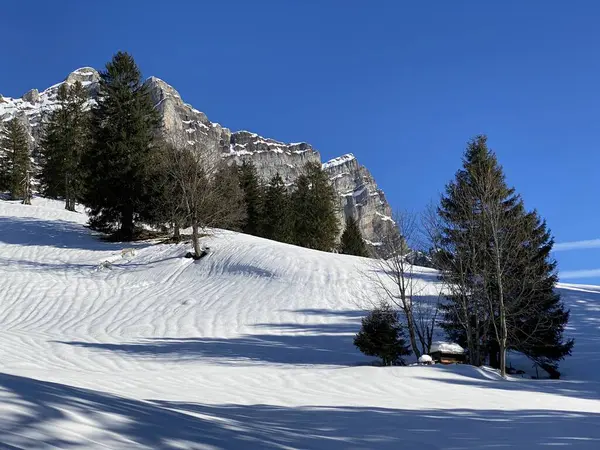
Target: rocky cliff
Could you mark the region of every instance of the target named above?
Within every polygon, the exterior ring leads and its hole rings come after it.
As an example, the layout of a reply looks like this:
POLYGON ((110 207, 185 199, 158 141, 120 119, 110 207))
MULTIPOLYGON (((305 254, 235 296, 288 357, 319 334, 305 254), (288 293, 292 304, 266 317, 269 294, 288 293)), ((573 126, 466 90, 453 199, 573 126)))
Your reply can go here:
MULTIPOLYGON (((165 132, 200 150, 211 152, 215 158, 227 158, 234 162, 250 161, 256 166, 259 173, 266 181, 278 172, 287 184, 293 184, 306 162, 321 162, 320 154, 307 143, 284 143, 246 131, 232 132, 219 124, 211 122, 204 113, 185 103, 174 88, 156 77, 151 77, 146 82, 150 88, 154 102, 161 113, 165 132)), ((343 229, 347 217, 355 217, 359 223, 365 239, 376 248, 383 234, 392 224, 390 207, 369 171, 358 163, 354 155, 348 154, 322 164, 324 170, 328 173, 338 195, 338 216, 343 229)), ((40 93, 35 88, 19 98, 0 97, 0 122, 17 117, 26 125, 33 149, 41 133, 44 116, 55 107, 59 83, 40 93)), ((96 95, 99 76, 95 69, 87 67, 76 70, 65 79, 64 83, 81 82, 90 93, 90 103, 96 95)))

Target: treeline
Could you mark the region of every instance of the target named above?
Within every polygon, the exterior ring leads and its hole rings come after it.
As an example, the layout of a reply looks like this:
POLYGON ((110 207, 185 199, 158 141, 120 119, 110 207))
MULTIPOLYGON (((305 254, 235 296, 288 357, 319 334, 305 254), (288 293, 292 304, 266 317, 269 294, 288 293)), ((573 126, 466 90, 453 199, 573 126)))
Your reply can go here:
POLYGON ((502 376, 507 374, 507 354, 511 351, 520 352, 555 378, 559 377, 558 362, 571 353, 574 341, 563 336, 570 315, 554 288, 558 280, 556 263, 551 254, 554 241, 546 223, 535 210, 527 210, 521 197, 506 183, 504 174, 495 154, 488 148, 486 136, 479 136, 469 142, 463 158, 463 166, 447 186, 438 204, 423 215, 420 225, 407 215, 397 215, 394 220, 402 238, 383 239, 388 257, 374 262, 375 267, 370 278, 382 294, 383 306, 377 304, 364 321, 355 343, 364 353, 381 357, 385 364, 402 361, 400 356, 413 352, 417 357, 429 353, 436 327, 440 326, 449 340, 465 348, 468 363, 479 366, 485 364, 499 369, 502 376), (430 249, 428 253, 432 258, 443 287, 439 297, 424 294, 409 258, 409 247, 415 235, 425 237, 430 249), (389 313, 389 304, 397 311, 398 315, 389 313))
POLYGON ((100 73, 97 99, 90 106, 85 88, 78 82, 60 85, 57 95, 57 105, 44 120, 42 136, 33 152, 35 165, 31 163, 26 130, 16 117, 3 127, 0 145, 0 190, 9 192, 12 198, 28 203, 31 199, 32 179, 37 180, 40 193, 46 197, 64 199, 66 209, 74 211, 77 202, 87 206, 92 228, 109 233, 115 239, 128 241, 137 238, 144 225, 172 229, 175 241, 181 238, 180 229, 191 227, 195 256, 201 253, 198 242, 199 230, 212 227, 239 230, 249 234, 315 249, 367 256, 366 246, 355 221, 350 219, 338 247, 339 227, 336 212, 335 191, 319 163, 308 163, 293 185, 287 187, 279 173, 266 183, 261 180, 252 164, 230 165, 201 145, 193 146, 182 138, 166 137, 161 131, 161 120, 139 69, 131 55, 119 51, 100 73))

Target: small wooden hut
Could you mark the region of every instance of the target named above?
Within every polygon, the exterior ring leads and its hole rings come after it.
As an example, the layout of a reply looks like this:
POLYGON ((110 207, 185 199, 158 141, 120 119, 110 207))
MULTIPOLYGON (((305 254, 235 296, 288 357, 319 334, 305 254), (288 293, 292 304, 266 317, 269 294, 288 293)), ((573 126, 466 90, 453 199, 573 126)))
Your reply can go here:
POLYGON ((439 341, 433 343, 431 347, 430 355, 436 363, 447 364, 464 363, 466 360, 465 350, 458 344, 439 341))

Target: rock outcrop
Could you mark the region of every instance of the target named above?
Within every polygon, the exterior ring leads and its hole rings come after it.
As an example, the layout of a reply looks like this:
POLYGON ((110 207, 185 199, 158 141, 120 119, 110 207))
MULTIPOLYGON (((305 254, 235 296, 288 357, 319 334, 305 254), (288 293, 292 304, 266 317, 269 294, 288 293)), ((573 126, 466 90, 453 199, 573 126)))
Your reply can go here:
POLYGON ((307 162, 321 162, 319 153, 306 143, 297 143, 287 144, 270 139, 264 138, 256 134, 246 131, 242 131, 231 134, 229 152, 223 155, 239 163, 248 161, 253 163, 261 176, 267 181, 279 172, 286 184, 293 184, 307 162))
MULTIPOLYGON (((202 151, 208 151, 216 158, 225 158, 239 164, 243 161, 250 161, 256 166, 260 176, 267 181, 278 172, 287 184, 293 184, 307 162, 321 162, 320 153, 307 143, 284 143, 246 131, 232 132, 219 124, 211 122, 204 113, 183 101, 179 93, 171 86, 156 77, 151 77, 146 82, 150 90, 153 100, 163 119, 164 132, 171 138, 202 151)), ((391 210, 383 192, 378 187, 373 177, 365 167, 360 165, 353 155, 349 154, 324 163, 323 168, 328 174, 338 195, 338 214, 342 230, 347 217, 352 216, 358 220, 364 238, 376 249, 381 237, 392 227, 391 210)), ((57 106, 56 98, 60 83, 40 93, 35 88, 19 98, 0 97, 0 123, 16 116, 27 126, 33 148, 40 135, 43 117, 57 106)), ((89 92, 91 104, 97 93, 99 74, 94 68, 84 67, 73 72, 63 81, 70 84, 79 81, 89 92)))
POLYGON ((380 244, 381 237, 393 227, 392 212, 383 192, 377 185, 372 175, 365 167, 360 165, 354 155, 348 154, 331 160, 323 164, 323 169, 328 173, 334 187, 339 196, 340 206, 339 219, 344 226, 347 217, 354 217, 358 222, 364 238, 372 245, 376 247, 380 244))

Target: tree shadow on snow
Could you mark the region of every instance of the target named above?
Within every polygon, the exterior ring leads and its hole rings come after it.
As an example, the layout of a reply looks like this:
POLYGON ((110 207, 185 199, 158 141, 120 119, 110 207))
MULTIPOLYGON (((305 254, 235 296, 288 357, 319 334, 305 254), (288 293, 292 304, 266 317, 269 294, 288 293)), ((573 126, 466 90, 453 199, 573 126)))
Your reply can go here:
POLYGON ((139 248, 149 245, 144 243, 129 243, 108 242, 100 240, 98 236, 82 225, 62 220, 48 220, 29 218, 9 217, 0 217, 0 242, 8 244, 26 246, 50 246, 58 248, 107 251, 120 250, 125 246, 133 248, 139 248))
POLYGON ((487 375, 484 370, 468 365, 456 365, 449 367, 436 365, 431 367, 431 371, 439 371, 440 377, 435 376, 419 377, 422 379, 433 380, 451 385, 458 385, 484 389, 488 392, 492 389, 517 392, 529 392, 592 400, 600 400, 600 382, 591 380, 564 380, 536 379, 518 378, 505 380, 495 373, 487 375), (442 373, 448 370, 460 374, 462 378, 448 378, 442 373))
POLYGON ((361 360, 361 355, 353 351, 353 336, 331 335, 265 335, 234 338, 165 338, 149 339, 138 342, 121 344, 69 341, 60 343, 97 350, 119 352, 131 356, 151 358, 162 358, 180 361, 184 359, 202 359, 219 364, 239 363, 256 364, 267 363, 301 365, 354 365, 361 360))
POLYGON ((129 343, 106 343, 71 341, 59 341, 59 343, 97 350, 117 352, 137 357, 175 359, 207 359, 214 363, 228 363, 232 362, 254 364, 267 363, 301 365, 338 365, 351 366, 371 363, 374 359, 363 356, 354 346, 353 339, 360 327, 360 318, 364 313, 360 311, 299 310, 294 312, 304 315, 311 314, 340 318, 337 323, 303 324, 294 322, 286 323, 263 323, 255 325, 256 329, 280 333, 260 333, 231 338, 210 338, 204 337, 182 338, 152 338, 129 343))
POLYGON ((456 409, 440 410, 420 410, 361 407, 292 407, 268 405, 209 404, 155 400, 141 401, 92 390, 0 373, 0 395, 4 411, 0 418, 0 442, 4 448, 86 448, 90 447, 176 449, 184 448, 257 449, 286 448, 319 449, 375 448, 382 449, 476 449, 497 447, 516 449, 532 449, 558 445, 576 449, 596 449, 600 443, 600 415, 595 413, 535 410, 519 410, 513 411, 456 409))

